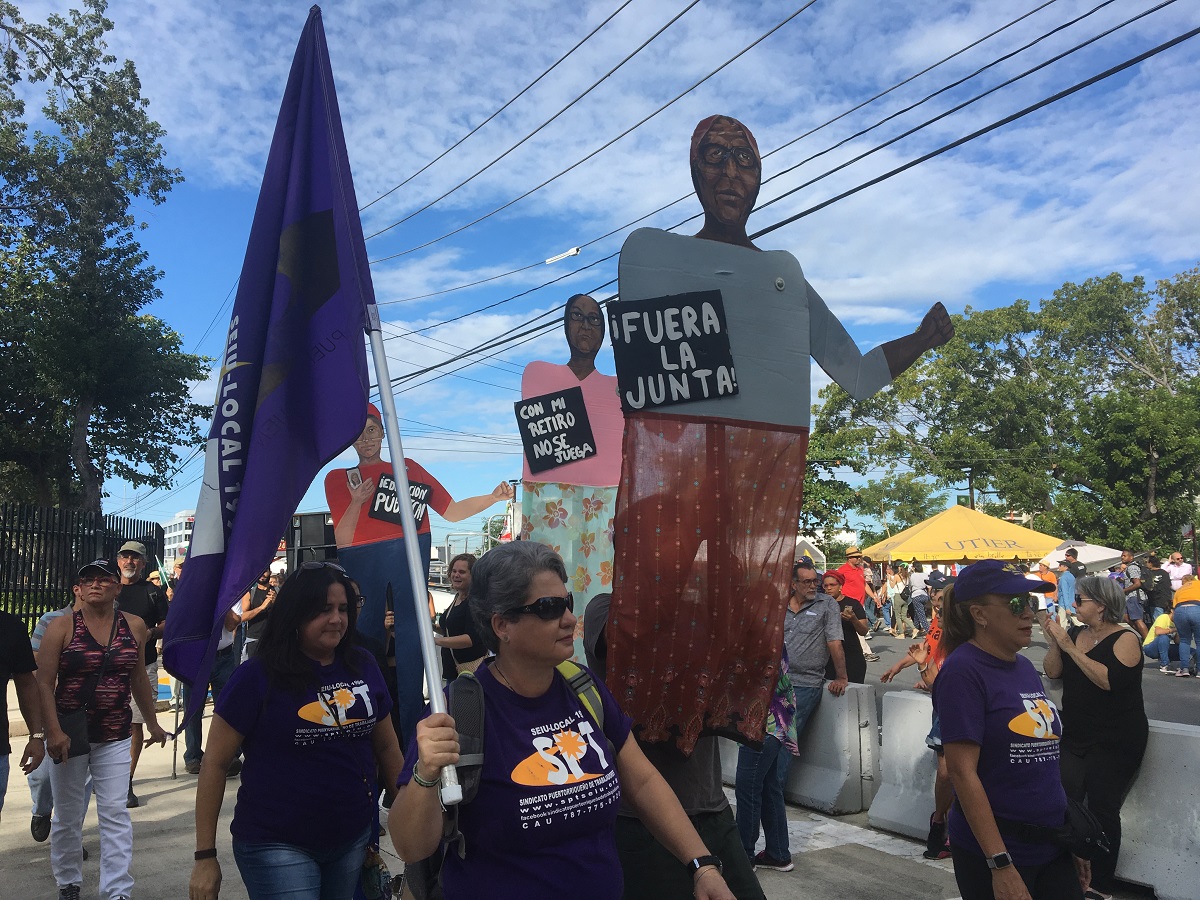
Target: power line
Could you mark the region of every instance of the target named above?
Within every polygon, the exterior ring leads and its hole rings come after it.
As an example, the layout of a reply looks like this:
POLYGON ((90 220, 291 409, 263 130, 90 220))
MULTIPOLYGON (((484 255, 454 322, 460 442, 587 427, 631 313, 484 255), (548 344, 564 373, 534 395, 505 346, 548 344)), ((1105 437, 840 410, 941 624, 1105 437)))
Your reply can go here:
POLYGON ((628 6, 633 0, 626 0, 618 8, 531 82, 499 108, 432 160, 398 184, 368 203, 359 210, 360 213, 407 184, 427 170, 467 140, 503 112, 517 100, 541 81, 628 6))
MULTIPOLYGON (((833 203, 857 193, 937 156, 1017 120, 1027 115, 1137 64, 1177 44, 1194 36, 1197 32, 1193 31, 1160 45, 1155 48, 1075 85, 992 124, 896 168, 885 174, 870 180, 784 220, 752 234, 750 238, 755 239, 806 216, 825 208, 833 203)), ((510 343, 526 336, 547 330, 544 326, 506 338, 502 338, 479 346, 466 353, 449 359, 437 365, 425 368, 393 380, 393 385, 434 371, 442 367, 465 359, 467 356, 510 343)), ((1169 4, 1175 0, 1166 1, 1089 40, 1067 52, 1071 52, 1096 40, 1129 23, 1169 4)), ((1022 74, 1018 79, 1062 57, 1064 53, 1022 74)), ((950 110, 918 127, 924 127, 957 110, 950 110)), ((801 188, 796 188, 762 205, 760 209, 801 188)), ((1015 78, 979 96, 985 96, 1017 79, 1015 78)), ((434 379, 421 383, 426 384, 434 379)))
POLYGON ((687 6, 604 75, 552 116, 502 153, 466 179, 417 210, 366 237, 369 240, 387 232, 433 206, 473 180, 533 137, 585 97, 669 28, 699 3, 699 0, 692 0, 687 6))
MULTIPOLYGON (((1021 22, 1025 19, 1053 4, 1056 0, 1047 1, 961 48, 899 82, 833 117, 823 123, 763 155, 765 159, 791 146, 806 137, 810 136, 858 110, 880 99, 986 41, 1021 22)), ((692 194, 686 194, 642 216, 579 245, 582 250, 628 229, 690 198, 692 194)), ((439 295, 475 286, 522 272, 543 264, 537 261, 502 274, 478 281, 457 286, 433 293, 392 301, 383 301, 379 305, 405 302, 439 295)), ((478 312, 481 312, 555 283, 618 255, 615 252, 603 258, 559 277, 543 283, 532 289, 515 295, 497 303, 486 306, 449 321, 456 321, 478 312)), ((699 213, 671 226, 666 230, 672 230, 698 218, 699 213)), ((769 182, 779 175, 773 175, 763 183, 769 182)), ((877 123, 873 128, 883 123, 885 119, 877 123)), ((1116 0, 1106 0, 1105 5, 1116 0)), ((385 260, 374 260, 373 264, 385 260)), ((433 324, 427 328, 433 328, 438 326, 433 324)), ((1048 32, 1043 38, 1054 32, 1048 32)), ((817 157, 813 156, 806 162, 817 157)), ((975 74, 984 70, 980 69, 975 74)), ((931 94, 926 99, 935 95, 931 94)))
MULTIPOLYGON (((810 0, 712 71, 618 135, 564 169, 517 197, 463 225, 438 237, 408 249, 382 258, 380 262, 396 258, 427 247, 460 233, 469 228, 512 206, 593 158, 619 141, 724 69, 813 5, 818 0, 810 0)), ((422 209, 428 209, 431 203, 422 209)))
POLYGON ((1200 27, 1178 36, 1101 73, 1012 114, 872 179, 757 232, 749 236, 753 240, 827 207, 832 204, 889 179, 894 176, 1022 118, 1049 105, 1142 62, 1195 36, 1200 32, 1200 27))

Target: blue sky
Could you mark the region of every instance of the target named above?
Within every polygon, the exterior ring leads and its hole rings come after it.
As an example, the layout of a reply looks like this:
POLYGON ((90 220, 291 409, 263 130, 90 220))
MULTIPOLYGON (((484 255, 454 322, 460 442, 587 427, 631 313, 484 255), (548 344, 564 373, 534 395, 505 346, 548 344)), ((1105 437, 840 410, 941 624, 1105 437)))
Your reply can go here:
MULTIPOLYGON (((769 235, 759 245, 794 252, 809 278, 865 349, 911 329, 934 299, 956 312, 1046 296, 1062 283, 1114 271, 1158 280, 1198 264, 1200 189, 1195 169, 1200 140, 1200 38, 769 235)), ((628 229, 587 247, 579 256, 463 290, 411 299, 517 269, 593 240, 679 198, 689 198, 644 223, 666 228, 698 211, 687 170, 687 143, 696 120, 720 111, 749 124, 766 154, 1038 6, 1039 2, 819 0, 769 38, 609 148, 506 210, 450 238, 372 267, 394 376, 438 362, 615 278, 616 258, 488 311, 408 339, 403 333, 470 312, 616 253, 628 229)), ((163 206, 140 211, 150 224, 141 239, 165 277, 153 311, 183 335, 186 350, 218 355, 282 90, 309 2, 206 3, 112 0, 110 50, 136 62, 153 116, 165 126, 169 161, 187 177, 163 206)), ((363 205, 398 184, 504 104, 620 6, 620 2, 517 2, 418 4, 329 2, 324 20, 358 197, 363 205)), ((574 106, 501 161, 427 211, 367 242, 377 260, 433 240, 522 194, 587 155, 705 76, 801 6, 799 2, 702 0, 574 106)), ((557 332, 397 396, 407 450, 461 499, 520 475, 519 445, 512 410, 523 366, 532 359, 566 360, 563 334, 557 332)), ((445 159, 362 213, 368 236, 436 199, 553 116, 688 6, 685 1, 634 0, 554 71, 445 159)), ((1180 1, 751 216, 751 231, 768 226, 1200 25, 1196 5, 1180 1)), ((1059 0, 971 50, 765 160, 764 179, 798 163, 1099 4, 1059 0)), ((1084 20, 943 95, 763 186, 760 204, 1153 5, 1115 0, 1084 20)), ((196 504, 200 459, 183 468, 172 491, 138 491, 111 481, 105 510, 161 520, 196 504)), ((319 476, 300 509, 325 508, 319 476)), ((34 19, 65 5, 35 2, 21 5, 34 19)), ((211 403, 213 385, 195 388, 198 401, 211 403)), ((604 350, 598 366, 611 373, 611 352, 604 350)))

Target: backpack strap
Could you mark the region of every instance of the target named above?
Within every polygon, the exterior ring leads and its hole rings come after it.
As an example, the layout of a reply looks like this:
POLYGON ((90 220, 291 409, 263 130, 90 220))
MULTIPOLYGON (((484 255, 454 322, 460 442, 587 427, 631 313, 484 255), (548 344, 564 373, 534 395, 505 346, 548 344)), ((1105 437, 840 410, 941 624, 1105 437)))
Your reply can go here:
POLYGON ((604 730, 604 714, 602 698, 591 674, 588 670, 571 661, 567 660, 557 665, 557 669, 569 684, 602 734, 604 730))

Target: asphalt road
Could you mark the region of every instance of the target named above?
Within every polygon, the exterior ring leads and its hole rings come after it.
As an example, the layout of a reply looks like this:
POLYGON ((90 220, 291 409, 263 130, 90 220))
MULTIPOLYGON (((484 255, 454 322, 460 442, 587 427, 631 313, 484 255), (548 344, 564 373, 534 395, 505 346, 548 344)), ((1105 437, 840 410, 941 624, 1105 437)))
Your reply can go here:
MULTIPOLYGON (((1176 678, 1159 675, 1157 660, 1146 660, 1143 669, 1143 693, 1148 719, 1181 723, 1200 726, 1200 678, 1176 678)), ((919 679, 914 668, 907 669, 890 684, 880 684, 879 677, 904 656, 912 640, 901 640, 882 633, 875 633, 869 642, 874 652, 881 656, 878 662, 868 662, 867 682, 876 686, 880 717, 882 722, 882 697, 890 690, 911 689, 919 679)), ((1039 627, 1035 626, 1033 644, 1024 652, 1039 671, 1046 651, 1046 640, 1039 627)), ((1172 662, 1172 669, 1179 665, 1172 662)))

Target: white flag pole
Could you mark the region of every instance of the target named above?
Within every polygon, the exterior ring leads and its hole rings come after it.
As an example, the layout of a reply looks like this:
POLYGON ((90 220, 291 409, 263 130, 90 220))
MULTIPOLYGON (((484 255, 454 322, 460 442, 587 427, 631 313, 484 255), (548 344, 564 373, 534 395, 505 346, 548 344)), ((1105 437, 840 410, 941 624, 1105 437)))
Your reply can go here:
MULTIPOLYGON (((428 587, 421 580, 423 566, 419 556, 418 533, 410 499, 410 488, 404 463, 404 456, 377 306, 368 303, 368 333, 380 394, 385 430, 395 481, 406 551, 426 682, 428 686, 431 711, 435 713, 446 713, 446 703, 441 689, 440 656, 435 645, 431 623, 428 619, 427 603, 428 587)), ((457 804, 463 798, 455 767, 448 765, 442 769, 440 795, 443 806, 457 804)))

